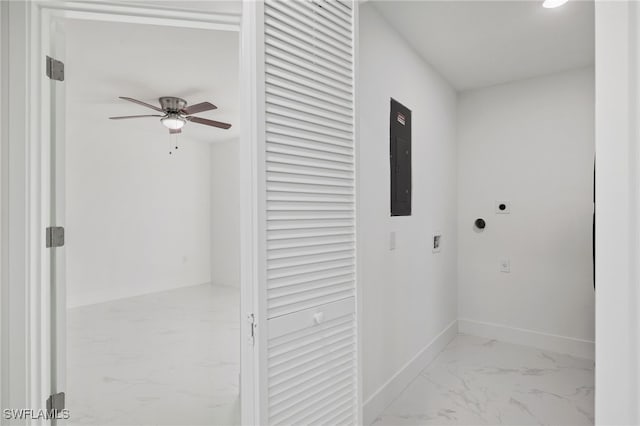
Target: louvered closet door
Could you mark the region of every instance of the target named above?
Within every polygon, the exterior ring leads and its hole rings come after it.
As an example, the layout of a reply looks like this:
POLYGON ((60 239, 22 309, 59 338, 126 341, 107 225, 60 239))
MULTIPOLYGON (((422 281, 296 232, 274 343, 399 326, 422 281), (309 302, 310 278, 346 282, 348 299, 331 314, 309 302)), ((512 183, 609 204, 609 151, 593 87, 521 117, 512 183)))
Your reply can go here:
POLYGON ((354 55, 354 15, 352 2, 332 0, 282 1, 265 1, 264 7, 266 192, 267 222, 266 278, 267 316, 266 358, 267 416, 269 424, 299 425, 314 424, 353 424, 357 422, 357 358, 355 300, 355 207, 353 79, 354 55))

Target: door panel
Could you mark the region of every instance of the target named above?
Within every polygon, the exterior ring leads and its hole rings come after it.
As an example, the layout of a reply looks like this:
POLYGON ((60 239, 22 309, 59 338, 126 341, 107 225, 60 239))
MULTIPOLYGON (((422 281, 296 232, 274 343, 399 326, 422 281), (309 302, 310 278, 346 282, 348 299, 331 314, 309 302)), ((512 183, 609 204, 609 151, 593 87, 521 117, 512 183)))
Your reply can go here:
POLYGON ((354 12, 350 1, 321 0, 289 2, 276 0, 264 2, 264 33, 266 185, 266 304, 267 329, 265 358, 266 372, 266 414, 269 424, 349 424, 357 422, 357 349, 355 307, 355 162, 354 131, 354 12))

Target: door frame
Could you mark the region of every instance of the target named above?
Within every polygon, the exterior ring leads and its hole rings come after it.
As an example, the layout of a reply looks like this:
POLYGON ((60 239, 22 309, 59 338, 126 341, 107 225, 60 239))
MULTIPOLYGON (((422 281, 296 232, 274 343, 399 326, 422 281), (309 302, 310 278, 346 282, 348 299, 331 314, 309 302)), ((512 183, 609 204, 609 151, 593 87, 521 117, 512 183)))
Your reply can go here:
MULTIPOLYGON (((1 197, 0 244, 0 316, 1 346, 0 357, 2 381, 0 397, 1 408, 16 408, 45 409, 45 402, 51 391, 50 281, 48 254, 45 244, 45 227, 54 225, 48 222, 50 210, 48 180, 50 155, 48 141, 50 108, 49 85, 43 84, 45 72, 45 58, 49 51, 49 27, 56 18, 68 18, 230 31, 239 32, 240 60, 240 81, 256 82, 255 49, 256 31, 254 14, 246 12, 251 2, 243 1, 243 13, 220 13, 168 8, 141 4, 133 5, 109 0, 104 2, 31 0, 18 2, 0 2, 0 39, 2 59, 0 91, 3 95, 0 104, 0 190, 1 197)), ((242 126, 240 139, 241 255, 241 319, 257 312, 260 276, 258 265, 259 228, 264 212, 260 207, 259 156, 256 112, 255 85, 240 84, 240 119, 242 126)), ((252 325, 247 321, 241 321, 241 424, 255 424, 258 400, 258 352, 261 339, 255 338, 255 347, 250 340, 252 325)), ((30 424, 45 424, 34 419, 30 424)))
POLYGON ((595 13, 596 137, 596 312, 595 424, 640 424, 640 315, 638 311, 640 304, 640 263, 640 169, 640 122, 637 117, 640 110, 640 53, 640 9, 637 2, 595 1, 595 13))

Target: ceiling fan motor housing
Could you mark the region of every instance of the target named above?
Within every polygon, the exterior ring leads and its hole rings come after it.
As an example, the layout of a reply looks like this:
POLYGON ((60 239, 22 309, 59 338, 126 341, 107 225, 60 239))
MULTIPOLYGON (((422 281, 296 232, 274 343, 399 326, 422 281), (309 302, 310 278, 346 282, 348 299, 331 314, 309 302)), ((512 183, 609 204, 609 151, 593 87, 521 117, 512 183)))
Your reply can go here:
POLYGON ((159 101, 162 108, 165 112, 174 113, 178 113, 186 108, 187 104, 186 100, 176 97, 170 97, 159 97, 159 101))

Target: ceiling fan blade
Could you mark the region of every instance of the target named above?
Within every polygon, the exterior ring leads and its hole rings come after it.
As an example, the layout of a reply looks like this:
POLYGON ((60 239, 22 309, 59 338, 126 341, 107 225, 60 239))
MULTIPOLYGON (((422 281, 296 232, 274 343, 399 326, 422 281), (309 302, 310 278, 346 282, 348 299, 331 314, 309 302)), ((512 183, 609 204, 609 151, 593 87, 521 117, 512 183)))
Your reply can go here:
POLYGON ((225 129, 229 129, 231 126, 231 124, 216 121, 202 118, 198 117, 188 116, 190 117, 185 117, 187 120, 193 122, 206 125, 220 128, 225 129))
POLYGON ((125 119, 139 118, 152 117, 163 117, 163 115, 137 115, 133 116, 125 116, 109 117, 109 118, 114 120, 125 119))
POLYGON ((217 109, 217 106, 214 105, 209 102, 204 102, 196 104, 189 106, 188 106, 182 110, 185 115, 189 115, 205 111, 217 109))
POLYGON ((172 134, 177 134, 181 133, 181 129, 169 129, 169 133, 172 134))
POLYGON ((128 97, 119 97, 120 99, 127 100, 134 103, 153 109, 159 112, 165 112, 160 108, 158 107, 141 101, 128 97))

